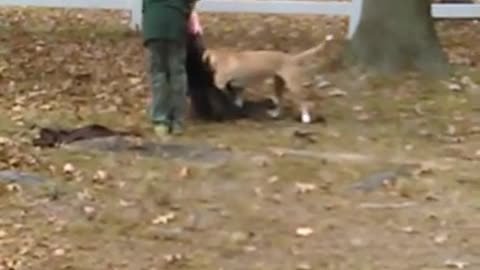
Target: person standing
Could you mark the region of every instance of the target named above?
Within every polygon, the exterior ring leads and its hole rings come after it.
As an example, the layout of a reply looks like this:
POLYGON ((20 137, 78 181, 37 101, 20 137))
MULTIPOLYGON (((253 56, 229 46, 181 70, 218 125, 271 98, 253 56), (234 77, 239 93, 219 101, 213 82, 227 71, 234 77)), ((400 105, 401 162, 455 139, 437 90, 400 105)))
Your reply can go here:
POLYGON ((186 42, 189 18, 197 0, 143 0, 142 7, 143 18, 142 25, 143 41, 148 50, 149 58, 149 64, 150 86, 152 93, 149 111, 150 119, 154 126, 155 133, 159 136, 165 136, 169 134, 179 135, 184 132, 184 126, 187 110, 187 101, 186 97, 187 89, 187 78, 185 65, 186 55, 186 42))

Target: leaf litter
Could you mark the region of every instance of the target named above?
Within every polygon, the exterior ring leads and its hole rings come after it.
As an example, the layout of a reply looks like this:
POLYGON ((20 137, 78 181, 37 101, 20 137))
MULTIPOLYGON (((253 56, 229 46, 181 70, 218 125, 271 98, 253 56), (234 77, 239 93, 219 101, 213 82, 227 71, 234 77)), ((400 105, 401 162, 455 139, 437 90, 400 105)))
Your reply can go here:
MULTIPOLYGON (((441 149, 447 144, 462 145, 473 153, 479 148, 474 127, 478 125, 478 109, 468 97, 476 93, 480 75, 470 68, 478 67, 480 52, 473 44, 479 44, 478 25, 466 22, 438 22, 440 37, 451 62, 464 65, 468 70, 445 85, 423 85, 409 78, 405 85, 389 86, 381 81, 355 80, 344 74, 332 74, 328 64, 340 51, 343 40, 338 39, 339 46, 319 57, 317 91, 312 93, 319 113, 325 114, 330 124, 316 126, 296 133, 296 137, 316 137, 308 145, 291 146, 291 133, 282 133, 283 126, 291 123, 230 123, 207 125, 192 123, 190 142, 203 141, 239 150, 258 151, 257 160, 232 160, 219 166, 197 168, 192 165, 144 156, 103 153, 68 152, 64 149, 40 150, 29 145, 30 126, 77 126, 93 121, 114 127, 119 126, 149 134, 145 118, 148 90, 144 64, 144 52, 137 35, 127 30, 125 14, 119 12, 42 9, 2 9, 0 15, 3 19, 0 54, 0 105, 0 169, 38 174, 69 189, 57 201, 43 195, 8 191, 8 187, 0 186, 0 269, 44 269, 52 266, 44 261, 51 259, 66 268, 119 269, 241 269, 332 269, 373 268, 372 260, 389 269, 413 269, 420 265, 433 268, 443 261, 445 266, 458 269, 474 267, 476 260, 443 260, 450 258, 470 258, 478 251, 479 235, 455 229, 480 223, 471 205, 478 197, 477 190, 457 184, 458 170, 465 175, 475 175, 475 160, 460 159, 458 151, 447 161, 441 149), (411 174, 414 179, 432 179, 428 187, 438 200, 424 201, 425 193, 407 192, 408 201, 398 192, 379 189, 367 194, 338 192, 361 176, 373 171, 385 171, 385 160, 401 163, 424 164, 411 174), (188 227, 182 211, 197 213, 202 222, 202 230, 178 230, 182 236, 169 241, 145 239, 145 227, 188 227), (233 232, 255 231, 255 237, 249 238, 247 246, 238 246, 245 241, 224 241, 222 231, 233 232), (441 221, 423 216, 424 211, 437 213, 453 229, 444 232, 441 221), (368 239, 369 245, 352 253, 350 239, 368 239), (388 229, 389 221, 406 225, 402 234, 388 229), (62 230, 48 221, 52 216, 63 221, 62 230), (316 187, 327 182, 332 184, 328 194, 316 187), (410 252, 420 252, 426 256, 411 258, 410 252), (366 200, 371 204, 365 210, 358 209, 366 200), (428 130, 428 135, 418 137, 418 130, 428 130), (400 199, 413 205, 395 204, 400 199), (262 155, 271 148, 272 156, 262 155), (431 237, 430 228, 439 233, 431 237), (416 146, 406 150, 407 143, 416 146), (368 96, 361 96, 365 92, 374 92, 368 96), (173 181, 178 178, 193 181, 173 181), (460 120, 455 111, 462 112, 460 120), (460 188, 463 192, 453 196, 460 188)), ((233 46, 246 49, 276 49, 295 52, 316 44, 330 34, 340 38, 346 34, 346 19, 326 16, 262 16, 250 14, 201 14, 207 45, 212 46, 233 46)), ((253 91, 252 99, 267 92, 253 91)))

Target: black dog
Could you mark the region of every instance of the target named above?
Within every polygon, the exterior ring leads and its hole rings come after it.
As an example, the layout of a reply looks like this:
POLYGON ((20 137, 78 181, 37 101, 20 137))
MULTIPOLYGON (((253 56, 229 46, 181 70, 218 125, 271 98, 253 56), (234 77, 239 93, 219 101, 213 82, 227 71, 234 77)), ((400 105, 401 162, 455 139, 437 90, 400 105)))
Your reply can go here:
MULTIPOLYGON (((203 61, 202 56, 205 50, 205 46, 203 41, 201 35, 190 34, 188 38, 187 51, 186 67, 188 79, 189 95, 191 99, 191 104, 194 117, 211 121, 218 121, 233 120, 243 118, 256 118, 263 115, 275 106, 273 102, 269 99, 257 101, 245 101, 244 105, 241 109, 235 105, 232 99, 227 93, 236 89, 225 89, 228 91, 223 91, 215 86, 213 76, 213 72, 208 62, 203 61)), ((232 87, 227 85, 227 88, 232 87)))

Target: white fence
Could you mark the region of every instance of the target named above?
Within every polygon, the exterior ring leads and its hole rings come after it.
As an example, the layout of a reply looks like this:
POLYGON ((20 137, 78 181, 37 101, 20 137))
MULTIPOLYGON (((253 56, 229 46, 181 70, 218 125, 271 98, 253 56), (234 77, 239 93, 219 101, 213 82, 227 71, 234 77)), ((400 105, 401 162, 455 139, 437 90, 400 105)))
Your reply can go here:
MULTIPOLYGON (((198 4, 197 9, 201 12, 258 13, 281 14, 299 14, 322 15, 332 15, 349 16, 350 20, 348 36, 352 36, 358 24, 363 0, 351 0, 350 2, 330 1, 300 1, 278 0, 201 0, 198 4)), ((104 9, 131 10, 131 27, 135 29, 139 29, 141 24, 141 0, 0 0, 0 6, 26 6, 68 8, 104 9)), ((480 18, 480 4, 432 4, 432 16, 439 18, 480 18)))

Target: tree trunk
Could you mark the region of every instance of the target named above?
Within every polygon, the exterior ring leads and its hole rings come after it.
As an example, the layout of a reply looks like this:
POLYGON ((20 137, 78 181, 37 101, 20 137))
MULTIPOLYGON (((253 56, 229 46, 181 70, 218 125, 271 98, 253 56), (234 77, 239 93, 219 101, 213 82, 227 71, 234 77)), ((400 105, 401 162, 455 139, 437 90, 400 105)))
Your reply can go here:
POLYGON ((444 3, 473 3, 473 0, 437 0, 433 2, 444 3))
POLYGON ((447 76, 449 69, 448 62, 441 48, 435 29, 431 13, 430 0, 364 0, 360 22, 356 32, 347 46, 344 57, 347 63, 351 65, 359 65, 381 73, 393 73, 414 70, 431 75, 447 76))

